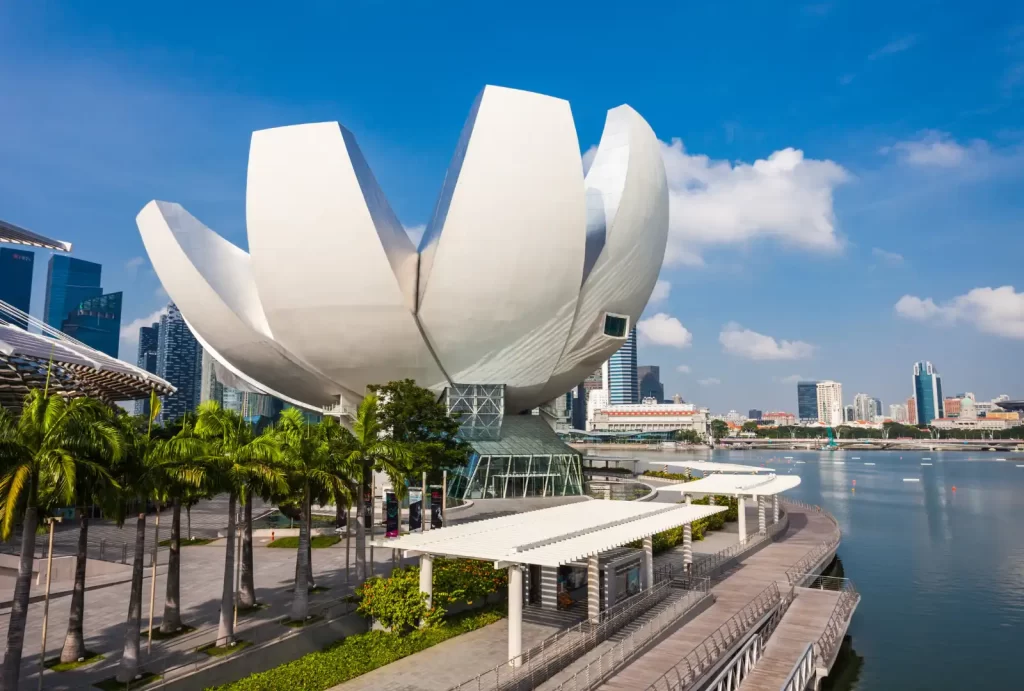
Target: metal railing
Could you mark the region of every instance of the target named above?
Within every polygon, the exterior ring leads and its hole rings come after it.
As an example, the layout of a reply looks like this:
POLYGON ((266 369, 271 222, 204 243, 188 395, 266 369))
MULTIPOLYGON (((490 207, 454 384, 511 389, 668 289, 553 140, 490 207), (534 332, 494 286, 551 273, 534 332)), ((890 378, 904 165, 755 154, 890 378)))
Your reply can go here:
POLYGON ((853 611, 859 602, 860 596, 853 583, 848 579, 842 578, 818 577, 823 581, 822 586, 829 585, 826 589, 839 591, 840 595, 822 635, 814 645, 815 655, 821 667, 827 667, 830 663, 840 645, 853 611))
POLYGON ((779 691, 804 691, 812 681, 815 675, 814 666, 814 658, 813 645, 808 643, 804 651, 787 678, 781 686, 779 691))
POLYGON ((781 513, 779 521, 768 526, 766 533, 749 536, 746 542, 738 542, 693 564, 691 573, 698 577, 714 577, 728 564, 749 551, 768 541, 772 540, 779 534, 787 529, 789 524, 789 516, 785 513, 781 513))
POLYGON ((453 687, 452 691, 467 689, 478 691, 485 689, 505 689, 522 688, 531 689, 598 645, 609 637, 665 599, 673 590, 673 571, 670 565, 655 569, 654 586, 628 598, 601 612, 596 623, 587 619, 567 629, 557 632, 523 653, 518 666, 513 667, 506 661, 487 671, 453 687))
POLYGON ((784 598, 778 587, 777 583, 773 582, 742 609, 734 615, 700 643, 668 671, 648 687, 646 691, 680 691, 687 688, 710 671, 735 644, 746 635, 773 610, 778 610, 783 604, 784 598))
POLYGON ((756 632, 743 646, 732 659, 705 688, 705 691, 736 691, 740 686, 742 682, 752 670, 763 654, 764 646, 764 637, 756 632))
POLYGON ((686 595, 675 602, 648 622, 628 634, 553 689, 553 691, 577 691, 593 689, 644 651, 648 645, 676 622, 695 606, 709 596, 711 582, 706 578, 690 580, 686 595))

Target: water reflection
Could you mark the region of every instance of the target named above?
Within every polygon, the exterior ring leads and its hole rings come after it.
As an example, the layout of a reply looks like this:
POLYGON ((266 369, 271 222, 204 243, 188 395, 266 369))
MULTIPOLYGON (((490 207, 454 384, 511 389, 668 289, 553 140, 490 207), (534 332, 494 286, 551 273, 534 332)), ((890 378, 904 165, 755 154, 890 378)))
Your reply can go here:
POLYGON ((843 640, 834 665, 829 676, 824 679, 821 686, 822 691, 854 691, 860 688, 859 683, 861 671, 865 660, 853 648, 852 639, 848 634, 843 640))

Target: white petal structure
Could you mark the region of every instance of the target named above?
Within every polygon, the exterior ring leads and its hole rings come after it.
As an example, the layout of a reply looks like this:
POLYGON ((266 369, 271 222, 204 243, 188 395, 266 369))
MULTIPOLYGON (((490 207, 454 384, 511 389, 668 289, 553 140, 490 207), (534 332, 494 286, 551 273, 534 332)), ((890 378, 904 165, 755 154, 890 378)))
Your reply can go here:
POLYGON ((136 219, 149 256, 162 283, 205 348, 237 379, 291 401, 318 407, 359 399, 368 385, 406 377, 439 391, 450 384, 505 384, 506 411, 513 413, 535 407, 570 389, 618 349, 650 297, 665 253, 669 199, 657 139, 648 124, 627 105, 610 110, 595 161, 584 180, 574 122, 566 100, 488 85, 476 99, 462 133, 433 216, 417 252, 388 203, 351 133, 336 123, 307 124, 254 132, 251 145, 246 204, 249 254, 226 241, 175 204, 151 201, 136 219))

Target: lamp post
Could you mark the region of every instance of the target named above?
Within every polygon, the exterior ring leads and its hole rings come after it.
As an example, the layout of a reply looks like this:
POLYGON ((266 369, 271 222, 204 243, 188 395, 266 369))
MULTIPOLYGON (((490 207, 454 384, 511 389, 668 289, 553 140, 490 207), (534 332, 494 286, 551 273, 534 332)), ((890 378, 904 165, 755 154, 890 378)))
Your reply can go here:
POLYGON ((237 629, 240 598, 240 573, 242 557, 241 552, 242 526, 242 510, 240 504, 237 509, 236 528, 236 561, 235 565, 236 569, 235 577, 234 602, 234 611, 233 630, 237 629))
POLYGON ((43 676, 45 669, 46 639, 47 639, 48 616, 49 599, 51 583, 52 558, 55 523, 62 522, 62 517, 57 516, 44 518, 45 523, 49 524, 49 537, 47 561, 47 570, 42 623, 42 637, 41 652, 39 662, 38 690, 43 688, 43 676))
POLYGON ((147 644, 147 654, 151 653, 152 643, 156 585, 156 570, 158 557, 159 539, 159 523, 161 506, 158 501, 156 508, 155 523, 154 521, 155 532, 151 570, 151 589, 149 607, 148 637, 147 644))

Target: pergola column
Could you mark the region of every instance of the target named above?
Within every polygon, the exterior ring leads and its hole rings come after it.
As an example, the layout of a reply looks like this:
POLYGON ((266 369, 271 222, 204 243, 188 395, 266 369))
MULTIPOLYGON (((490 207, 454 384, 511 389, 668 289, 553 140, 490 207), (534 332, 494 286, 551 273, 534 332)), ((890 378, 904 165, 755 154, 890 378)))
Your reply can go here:
POLYGON ((738 496, 737 500, 738 506, 738 521, 739 541, 741 544, 746 543, 747 539, 746 530, 745 499, 743 496, 738 496))
POLYGON ((766 509, 765 500, 763 495, 759 495, 757 498, 758 506, 758 528, 759 534, 766 534, 766 509))
POLYGON ((521 666, 522 644, 523 584, 523 566, 518 564, 508 566, 508 657, 510 666, 516 667, 521 666))
POLYGON ((773 510, 773 524, 778 523, 779 519, 779 498, 778 494, 774 494, 772 498, 773 510))
POLYGON ((600 581, 599 558, 596 554, 588 557, 588 575, 587 584, 588 618, 594 623, 598 623, 600 616, 600 581))
MULTIPOLYGON (((692 568, 693 557, 692 546, 692 526, 690 522, 683 525, 683 560, 685 573, 689 574, 692 568)), ((692 503, 691 495, 687 494, 684 498, 685 505, 690 506, 692 503)))
POLYGON ((419 591, 426 595, 426 604, 427 608, 432 607, 432 589, 433 563, 434 557, 430 554, 420 554, 419 591))
POLYGON ((644 555, 644 565, 646 580, 646 587, 651 589, 654 585, 654 574, 653 551, 653 537, 649 536, 644 538, 642 543, 644 555))

